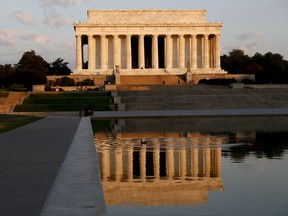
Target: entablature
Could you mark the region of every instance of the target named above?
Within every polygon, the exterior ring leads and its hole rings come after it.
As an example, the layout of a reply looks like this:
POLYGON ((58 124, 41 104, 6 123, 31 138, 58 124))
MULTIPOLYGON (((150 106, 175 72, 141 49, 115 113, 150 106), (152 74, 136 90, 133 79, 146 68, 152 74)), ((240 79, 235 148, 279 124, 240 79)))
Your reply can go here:
POLYGON ((215 23, 208 25, 183 25, 181 26, 165 25, 160 26, 142 25, 135 26, 131 25, 107 26, 108 25, 96 25, 78 24, 74 25, 76 33, 76 35, 86 34, 89 35, 138 35, 142 34, 147 35, 165 35, 169 34, 176 35, 182 35, 180 34, 186 35, 191 34, 195 35, 204 34, 221 34, 221 29, 222 23, 215 23))

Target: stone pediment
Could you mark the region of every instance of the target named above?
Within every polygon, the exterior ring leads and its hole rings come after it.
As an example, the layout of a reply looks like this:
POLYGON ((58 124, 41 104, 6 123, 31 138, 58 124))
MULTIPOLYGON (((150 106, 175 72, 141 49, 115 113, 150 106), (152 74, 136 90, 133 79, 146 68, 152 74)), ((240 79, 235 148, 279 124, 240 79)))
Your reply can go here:
POLYGON ((206 10, 163 10, 149 9, 145 10, 88 10, 88 24, 109 25, 141 24, 146 24, 144 25, 151 24, 157 24, 161 25, 170 24, 176 24, 180 25, 187 24, 202 24, 206 23, 206 10))

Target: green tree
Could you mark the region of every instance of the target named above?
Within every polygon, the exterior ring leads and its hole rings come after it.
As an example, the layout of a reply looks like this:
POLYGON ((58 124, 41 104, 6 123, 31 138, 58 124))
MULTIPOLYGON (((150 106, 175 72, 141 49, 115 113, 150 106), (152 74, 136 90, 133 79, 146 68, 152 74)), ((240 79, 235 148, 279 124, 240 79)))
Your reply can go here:
POLYGON ((50 63, 50 66, 49 70, 48 75, 70 75, 71 71, 71 70, 68 66, 69 63, 68 62, 64 62, 64 59, 60 58, 57 58, 54 62, 50 63))
POLYGON ((22 57, 16 66, 14 79, 15 83, 19 84, 23 84, 28 90, 32 90, 32 85, 37 84, 43 84, 47 83, 46 73, 47 74, 49 69, 49 65, 40 55, 36 55, 35 51, 31 50, 24 53, 22 57))
POLYGON ((15 71, 15 67, 10 64, 6 64, 4 65, 0 65, 0 88, 3 87, 7 87, 13 83, 13 76, 15 71))
POLYGON ((245 52, 239 49, 234 49, 228 53, 230 54, 228 55, 223 55, 221 58, 221 62, 222 68, 230 73, 236 74, 239 73, 246 73, 245 69, 248 64, 250 64, 250 57, 244 53, 245 52))

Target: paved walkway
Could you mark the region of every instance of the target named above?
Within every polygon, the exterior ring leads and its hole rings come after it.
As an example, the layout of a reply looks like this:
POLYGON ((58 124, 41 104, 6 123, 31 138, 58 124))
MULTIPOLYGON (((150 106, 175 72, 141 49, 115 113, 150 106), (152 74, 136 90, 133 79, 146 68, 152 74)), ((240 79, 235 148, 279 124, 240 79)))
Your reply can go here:
POLYGON ((42 215, 98 215, 97 213, 103 210, 98 206, 104 203, 103 196, 99 196, 99 185, 101 185, 97 162, 91 125, 89 118, 70 117, 47 117, 31 124, 0 135, 0 216, 38 216, 43 208, 42 215), (97 205, 94 202, 98 196, 97 205), (90 210, 94 210, 92 214, 90 210))

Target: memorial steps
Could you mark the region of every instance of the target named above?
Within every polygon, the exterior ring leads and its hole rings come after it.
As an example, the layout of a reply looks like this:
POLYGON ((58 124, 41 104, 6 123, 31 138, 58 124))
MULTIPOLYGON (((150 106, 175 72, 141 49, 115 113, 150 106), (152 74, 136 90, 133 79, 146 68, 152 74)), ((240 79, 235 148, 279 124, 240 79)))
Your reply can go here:
POLYGON ((0 98, 0 113, 14 112, 13 111, 14 107, 19 104, 21 104, 27 95, 27 92, 10 92, 7 98, 0 98))
MULTIPOLYGON (((188 85, 180 85, 170 86, 166 85, 158 86, 146 86, 146 90, 131 90, 134 86, 123 86, 118 86, 117 96, 121 98, 121 104, 125 104, 125 110, 180 110, 203 109, 227 109, 250 108, 288 108, 288 89, 233 89, 227 86, 188 85)), ((137 89, 141 89, 138 85, 137 89)))
POLYGON ((124 85, 164 85, 162 84, 173 85, 182 84, 186 83, 184 75, 124 75, 126 76, 121 76, 121 84, 124 85))

